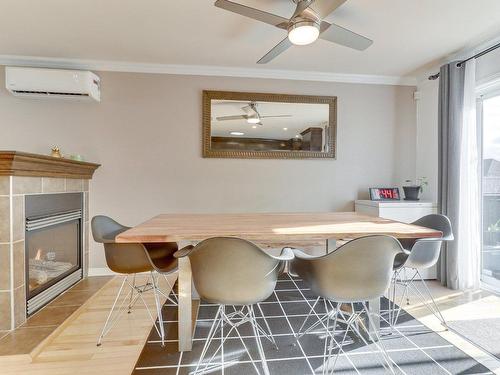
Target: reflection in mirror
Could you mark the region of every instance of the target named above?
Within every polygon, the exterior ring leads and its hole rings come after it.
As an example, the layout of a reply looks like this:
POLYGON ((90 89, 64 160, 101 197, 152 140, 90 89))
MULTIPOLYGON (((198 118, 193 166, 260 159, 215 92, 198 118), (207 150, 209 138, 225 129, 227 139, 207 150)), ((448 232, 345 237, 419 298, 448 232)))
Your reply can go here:
POLYGON ((206 91, 204 95, 204 156, 215 157, 267 157, 288 158, 335 157, 334 149, 336 118, 335 97, 294 96, 290 95, 213 92, 206 91))
POLYGON ((211 147, 215 150, 279 151, 328 151, 328 145, 326 135, 328 131, 329 109, 328 104, 283 103, 258 101, 246 102, 233 100, 212 100, 211 147))

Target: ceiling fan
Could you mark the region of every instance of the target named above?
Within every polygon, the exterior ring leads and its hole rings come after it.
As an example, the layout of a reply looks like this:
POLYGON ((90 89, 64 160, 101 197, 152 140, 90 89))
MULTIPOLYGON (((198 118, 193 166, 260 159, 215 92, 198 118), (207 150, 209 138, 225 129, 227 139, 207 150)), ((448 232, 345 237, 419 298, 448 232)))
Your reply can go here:
POLYGON ((216 121, 223 121, 244 119, 250 124, 258 125, 262 126, 263 124, 260 119, 267 118, 276 118, 293 117, 290 115, 269 115, 265 116, 261 115, 257 109, 257 103, 252 102, 245 106, 241 109, 246 113, 242 115, 237 115, 216 117, 216 121))
POLYGON ((319 38, 351 48, 358 50, 364 50, 371 45, 373 41, 361 35, 355 33, 338 25, 324 21, 324 19, 347 0, 291 0, 295 4, 295 11, 289 19, 254 8, 250 7, 227 0, 216 0, 214 5, 220 8, 257 20, 287 31, 288 36, 280 42, 257 62, 259 64, 265 64, 272 60, 293 45, 304 45, 311 44, 319 38))

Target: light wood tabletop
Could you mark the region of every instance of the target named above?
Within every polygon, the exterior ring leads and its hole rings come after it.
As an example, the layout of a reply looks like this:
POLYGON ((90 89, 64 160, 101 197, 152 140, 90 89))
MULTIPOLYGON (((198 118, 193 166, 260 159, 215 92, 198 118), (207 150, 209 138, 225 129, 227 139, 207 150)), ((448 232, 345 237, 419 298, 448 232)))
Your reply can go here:
MULTIPOLYGON (((254 213, 232 214, 161 214, 118 235, 115 241, 123 243, 173 242, 188 241, 194 242, 217 236, 225 236, 238 237, 253 241, 263 241, 280 242, 286 246, 290 246, 297 241, 326 241, 326 251, 330 240, 352 239, 362 236, 380 234, 389 235, 399 238, 418 238, 441 237, 442 233, 434 230, 381 218, 364 215, 353 212, 324 212, 320 213, 254 213)), ((192 275, 189 257, 178 258, 178 339, 180 352, 192 350, 193 327, 191 318, 193 310, 192 275)), ((380 308, 380 299, 369 301, 370 309, 376 313, 380 308)), ((371 329, 378 330, 381 322, 377 321, 371 329)))
POLYGON ((356 238, 362 236, 378 234, 390 235, 399 238, 418 238, 441 237, 442 233, 438 231, 409 224, 402 223, 386 219, 364 215, 353 212, 322 212, 320 213, 253 213, 231 214, 161 214, 118 235, 115 241, 132 243, 143 242, 178 242, 184 240, 197 241, 216 236, 231 236, 244 238, 248 240, 272 240, 279 241, 302 240, 318 240, 356 238))

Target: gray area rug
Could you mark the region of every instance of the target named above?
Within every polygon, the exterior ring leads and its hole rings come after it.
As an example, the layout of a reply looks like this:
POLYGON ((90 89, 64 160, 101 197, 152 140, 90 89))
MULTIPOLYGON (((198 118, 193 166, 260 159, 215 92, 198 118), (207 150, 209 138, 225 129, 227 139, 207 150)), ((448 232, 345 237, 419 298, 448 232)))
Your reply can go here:
POLYGON ((500 318, 492 318, 490 319, 467 320, 453 321, 448 322, 448 326, 454 331, 464 337, 471 342, 496 357, 500 360, 500 318))
MULTIPOLYGON (((322 329, 314 330, 297 341, 294 334, 298 331, 316 297, 302 280, 291 278, 287 275, 282 275, 272 296, 260 304, 279 347, 278 351, 265 339, 263 343, 271 375, 321 375, 324 361, 323 355, 325 334, 322 329)), ((395 367, 396 375, 484 375, 493 373, 436 333, 424 326, 411 315, 403 311, 398 321, 397 330, 403 334, 383 335, 382 340, 395 367)), ((186 375, 195 370, 204 344, 216 313, 217 306, 201 300, 195 331, 192 352, 177 352, 177 308, 168 301, 163 310, 167 340, 165 347, 161 347, 158 335, 153 328, 132 375, 186 375)), ((354 337, 352 343, 343 348, 347 353, 339 358, 335 374, 350 375, 384 375, 388 373, 380 364, 373 344, 366 345, 354 337)), ((218 367, 209 375, 252 375, 256 373, 251 361, 237 336, 233 335, 223 345, 223 351, 215 357, 218 367)), ((255 338, 251 328, 246 323, 240 326, 244 341, 252 353, 253 358, 257 358, 255 338)), ((381 305, 382 311, 387 314, 388 300, 383 299, 381 305)), ((211 353, 220 345, 220 340, 216 339, 213 347, 211 353)), ((383 331, 387 332, 387 324, 382 322, 383 331)), ((316 306, 317 312, 321 313, 322 306, 316 306)), ((257 313, 257 320, 262 320, 261 313, 257 313)), ((257 366, 261 366, 260 360, 256 360, 257 366)))

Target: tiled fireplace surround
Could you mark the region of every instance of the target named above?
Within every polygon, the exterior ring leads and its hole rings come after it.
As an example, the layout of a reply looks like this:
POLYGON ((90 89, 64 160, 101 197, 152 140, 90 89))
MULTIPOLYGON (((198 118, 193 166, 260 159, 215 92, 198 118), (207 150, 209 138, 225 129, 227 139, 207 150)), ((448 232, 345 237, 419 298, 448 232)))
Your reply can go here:
POLYGON ((0 331, 11 330, 17 328, 26 321, 25 268, 24 260, 25 252, 25 227, 24 206, 25 196, 31 194, 39 194, 75 192, 83 192, 84 199, 83 226, 83 251, 82 262, 84 278, 88 273, 89 227, 88 214, 89 180, 85 179, 40 177, 9 176, 0 176, 0 331))

